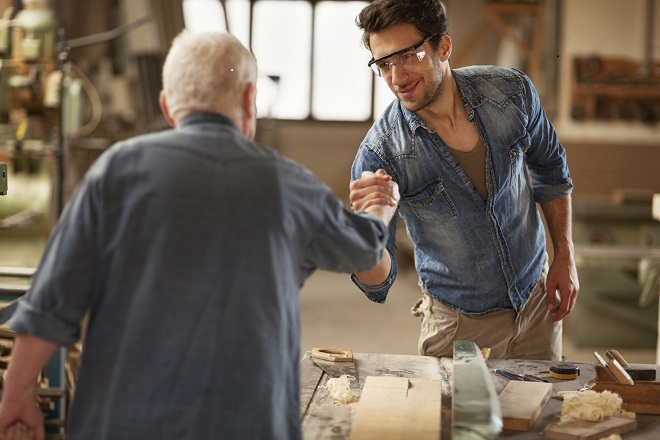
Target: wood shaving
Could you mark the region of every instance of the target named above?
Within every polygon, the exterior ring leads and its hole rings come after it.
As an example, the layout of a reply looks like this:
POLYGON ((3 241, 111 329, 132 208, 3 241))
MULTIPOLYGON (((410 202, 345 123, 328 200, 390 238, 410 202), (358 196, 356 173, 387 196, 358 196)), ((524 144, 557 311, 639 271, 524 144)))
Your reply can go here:
POLYGON ((345 404, 353 402, 356 398, 350 389, 350 382, 356 380, 356 378, 350 375, 346 375, 344 374, 337 378, 331 378, 326 382, 325 387, 329 392, 332 398, 345 404))
POLYGON ((634 419, 636 414, 624 411, 622 407, 623 401, 619 395, 606 390, 601 392, 590 390, 586 391, 564 395, 564 399, 561 412, 560 423, 570 422, 577 420, 592 421, 594 422, 601 421, 608 417, 614 416, 634 419))

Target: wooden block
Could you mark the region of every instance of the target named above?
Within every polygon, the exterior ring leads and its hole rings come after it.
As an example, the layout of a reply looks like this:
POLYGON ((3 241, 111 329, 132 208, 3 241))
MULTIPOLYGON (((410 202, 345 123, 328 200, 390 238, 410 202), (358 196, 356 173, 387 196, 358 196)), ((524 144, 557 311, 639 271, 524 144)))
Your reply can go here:
POLYGON ((537 419, 552 393, 552 383, 520 381, 510 381, 499 395, 503 425, 503 430, 528 431, 537 419))
POLYGON ((431 439, 436 440, 440 438, 441 418, 441 380, 431 380, 414 378, 386 377, 369 376, 366 380, 353 420, 350 439, 355 440, 390 440, 409 439, 422 440, 431 439))
POLYGON ((557 424, 548 426, 545 430, 545 438, 552 440, 597 440, 615 434, 622 434, 630 431, 636 429, 637 425, 636 420, 617 417, 610 417, 600 422, 578 421, 557 424))

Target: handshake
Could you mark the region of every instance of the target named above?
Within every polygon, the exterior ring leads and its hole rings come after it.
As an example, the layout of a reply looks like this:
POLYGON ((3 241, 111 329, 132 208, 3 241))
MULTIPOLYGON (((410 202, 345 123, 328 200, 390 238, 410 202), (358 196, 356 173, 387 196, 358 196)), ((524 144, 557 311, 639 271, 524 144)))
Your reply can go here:
POLYGON ((380 169, 375 172, 363 171, 360 178, 351 182, 349 199, 355 212, 366 212, 375 216, 383 221, 387 226, 395 214, 400 198, 398 186, 392 179, 390 175, 383 169, 380 169))

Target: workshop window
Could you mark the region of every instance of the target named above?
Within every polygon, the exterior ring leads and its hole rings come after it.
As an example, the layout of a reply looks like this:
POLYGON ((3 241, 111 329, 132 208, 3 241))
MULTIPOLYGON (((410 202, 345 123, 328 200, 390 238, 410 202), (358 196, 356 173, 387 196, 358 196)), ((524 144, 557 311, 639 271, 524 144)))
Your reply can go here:
POLYGON ((356 17, 367 1, 224 0, 185 0, 183 4, 186 27, 194 31, 228 30, 253 51, 258 60, 259 74, 257 99, 258 117, 263 118, 363 121, 380 114, 393 97, 383 80, 375 77, 366 65, 371 56, 370 52, 361 46, 361 34, 355 23, 356 17))
POLYGON ((373 74, 366 66, 370 58, 370 53, 360 45, 361 33, 355 24, 355 17, 367 3, 358 1, 352 2, 322 1, 315 7, 313 62, 312 115, 315 120, 367 120, 371 115, 371 98, 373 74))
POLYGON ((260 117, 270 117, 282 119, 306 119, 310 112, 310 100, 312 29, 312 8, 310 3, 305 1, 279 1, 270 0, 254 2, 252 22, 252 49, 258 61, 261 82, 257 85, 258 113, 260 117))

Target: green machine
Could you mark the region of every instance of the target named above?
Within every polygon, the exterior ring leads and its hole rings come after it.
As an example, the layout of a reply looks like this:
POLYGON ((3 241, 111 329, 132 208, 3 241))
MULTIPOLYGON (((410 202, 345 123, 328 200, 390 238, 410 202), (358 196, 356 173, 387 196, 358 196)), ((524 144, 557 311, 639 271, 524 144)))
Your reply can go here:
POLYGON ((4 163, 0 163, 0 195, 7 195, 8 188, 7 171, 7 165, 4 163))

